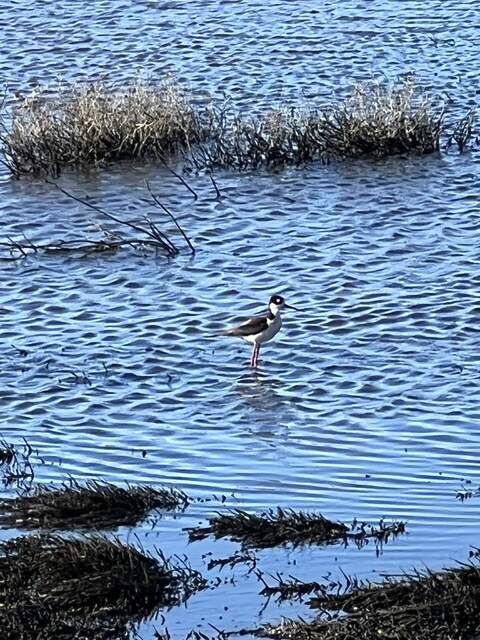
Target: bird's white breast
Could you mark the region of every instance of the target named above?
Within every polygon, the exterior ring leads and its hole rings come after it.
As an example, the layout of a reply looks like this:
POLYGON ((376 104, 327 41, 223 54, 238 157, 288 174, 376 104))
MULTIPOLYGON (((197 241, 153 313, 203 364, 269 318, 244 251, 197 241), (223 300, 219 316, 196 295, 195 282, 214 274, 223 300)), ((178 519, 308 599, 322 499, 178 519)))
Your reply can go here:
POLYGON ((282 320, 280 314, 281 313, 277 313, 272 320, 267 318, 267 328, 262 332, 255 334, 244 336, 243 339, 250 343, 254 343, 261 344, 270 340, 280 331, 282 324, 282 320))

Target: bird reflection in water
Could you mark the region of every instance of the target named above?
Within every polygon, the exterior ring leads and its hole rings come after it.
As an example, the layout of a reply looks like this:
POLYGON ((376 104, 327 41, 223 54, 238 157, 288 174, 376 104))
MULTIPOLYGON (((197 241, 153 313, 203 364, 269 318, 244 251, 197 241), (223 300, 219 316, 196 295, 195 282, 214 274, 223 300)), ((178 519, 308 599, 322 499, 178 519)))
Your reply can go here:
POLYGON ((240 411, 244 410, 244 418, 247 418, 250 429, 255 435, 268 438, 286 434, 286 429, 293 418, 289 398, 282 393, 285 384, 280 380, 276 379, 252 369, 250 373, 239 376, 232 390, 241 397, 244 406, 239 407, 240 411))

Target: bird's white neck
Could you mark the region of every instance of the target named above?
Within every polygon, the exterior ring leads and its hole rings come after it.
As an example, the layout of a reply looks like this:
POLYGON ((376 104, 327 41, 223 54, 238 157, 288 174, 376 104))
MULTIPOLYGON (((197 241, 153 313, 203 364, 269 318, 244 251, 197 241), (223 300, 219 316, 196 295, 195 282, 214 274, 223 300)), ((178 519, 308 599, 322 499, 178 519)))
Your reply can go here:
POLYGON ((269 315, 271 315, 273 317, 280 316, 280 307, 277 305, 273 303, 270 303, 269 306, 269 315))

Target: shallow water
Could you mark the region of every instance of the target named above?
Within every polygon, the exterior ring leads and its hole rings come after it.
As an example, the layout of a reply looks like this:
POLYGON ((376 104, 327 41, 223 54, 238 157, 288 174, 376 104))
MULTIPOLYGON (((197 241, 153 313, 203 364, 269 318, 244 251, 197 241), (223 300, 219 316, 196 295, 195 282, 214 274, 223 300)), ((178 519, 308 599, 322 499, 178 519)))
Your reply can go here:
MULTIPOLYGON (((345 572, 369 577, 423 566, 442 567, 467 557, 470 545, 478 544, 479 498, 462 503, 454 498, 458 488, 479 486, 480 394, 478 347, 480 308, 478 155, 470 154, 355 162, 270 173, 216 176, 224 198, 219 200, 205 175, 188 179, 200 196, 196 202, 174 176, 156 167, 118 167, 88 176, 64 176, 61 184, 78 195, 87 194, 107 208, 130 218, 147 212, 173 233, 172 227, 158 210, 146 209, 144 182, 147 177, 191 237, 198 252, 192 258, 186 249, 175 259, 129 251, 89 258, 35 256, 0 267, 0 431, 8 441, 20 443, 25 436, 47 463, 36 468, 38 481, 101 478, 114 482, 169 483, 203 499, 225 495, 229 506, 255 510, 278 506, 320 510, 331 519, 405 519, 410 533, 388 544, 377 558, 375 546, 269 550, 259 553, 259 568, 312 580, 345 572), (214 336, 218 329, 259 310, 273 292, 281 292, 304 313, 285 313, 282 333, 262 351, 259 372, 249 370, 249 345, 214 336)), ((247 109, 283 98, 319 97, 328 101, 359 80, 413 74, 424 84, 448 94, 461 111, 475 103, 478 94, 476 29, 480 11, 471 3, 425 1, 418 10, 414 3, 318 2, 77 2, 7 3, 0 10, 5 47, 0 57, 0 70, 9 87, 24 90, 36 82, 96 78, 105 74, 119 81, 139 70, 158 77, 170 70, 195 90, 213 94, 225 91, 247 109)), ((3 173, 0 204, 3 236, 44 241, 94 233, 101 217, 40 181, 12 181, 3 173)), ((193 597, 185 608, 164 612, 169 631, 182 638, 191 628, 239 628, 308 612, 298 605, 280 607, 257 596, 263 585, 241 565, 234 570, 236 585, 227 583, 193 597)), ((156 543, 167 553, 183 553, 210 578, 203 555, 226 556, 238 547, 228 542, 187 544, 183 531, 222 507, 216 500, 193 504, 183 515, 146 523, 135 531, 147 548, 156 543)), ((152 623, 141 631, 146 640, 151 636, 152 623)), ((134 531, 121 530, 131 540, 134 531)))

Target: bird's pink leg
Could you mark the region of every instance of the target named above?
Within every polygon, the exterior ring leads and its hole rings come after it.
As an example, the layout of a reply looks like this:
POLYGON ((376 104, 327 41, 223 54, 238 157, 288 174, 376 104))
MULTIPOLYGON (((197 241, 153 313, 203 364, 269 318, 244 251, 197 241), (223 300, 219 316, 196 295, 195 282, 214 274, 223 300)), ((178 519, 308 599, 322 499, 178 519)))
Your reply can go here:
POLYGON ((254 343, 251 360, 250 365, 252 367, 257 367, 258 361, 258 354, 260 346, 256 343, 254 343))
POLYGON ((256 347, 255 359, 255 363, 254 366, 257 367, 258 365, 259 356, 260 348, 260 344, 257 344, 256 347))

